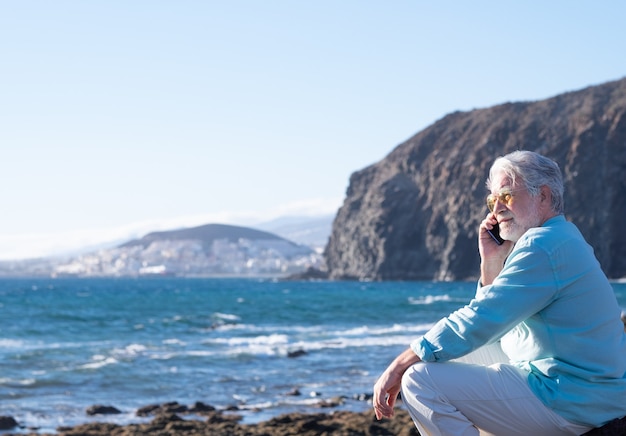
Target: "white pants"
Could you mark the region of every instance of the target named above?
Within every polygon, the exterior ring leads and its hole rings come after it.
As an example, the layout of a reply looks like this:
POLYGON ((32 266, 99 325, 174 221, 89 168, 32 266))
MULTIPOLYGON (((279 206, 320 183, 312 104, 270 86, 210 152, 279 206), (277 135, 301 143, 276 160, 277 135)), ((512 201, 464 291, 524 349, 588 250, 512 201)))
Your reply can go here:
POLYGON ((581 435, 592 428, 571 423, 544 405, 529 388, 526 373, 514 366, 503 363, 488 363, 506 358, 500 349, 491 346, 477 351, 458 361, 442 363, 420 362, 405 372, 402 382, 402 399, 422 436, 438 436, 495 435, 499 436, 530 435, 536 436, 581 435), (471 360, 479 363, 466 363, 471 360))

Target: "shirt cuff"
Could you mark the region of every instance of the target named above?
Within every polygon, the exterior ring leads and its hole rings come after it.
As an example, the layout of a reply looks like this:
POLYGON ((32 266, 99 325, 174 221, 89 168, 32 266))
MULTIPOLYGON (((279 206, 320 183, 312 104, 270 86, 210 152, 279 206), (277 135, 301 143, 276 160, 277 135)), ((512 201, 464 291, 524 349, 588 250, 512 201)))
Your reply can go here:
POLYGON ((436 361, 436 358, 432 350, 431 344, 423 337, 419 339, 415 339, 410 345, 410 347, 415 354, 423 361, 429 362, 430 361, 436 361))

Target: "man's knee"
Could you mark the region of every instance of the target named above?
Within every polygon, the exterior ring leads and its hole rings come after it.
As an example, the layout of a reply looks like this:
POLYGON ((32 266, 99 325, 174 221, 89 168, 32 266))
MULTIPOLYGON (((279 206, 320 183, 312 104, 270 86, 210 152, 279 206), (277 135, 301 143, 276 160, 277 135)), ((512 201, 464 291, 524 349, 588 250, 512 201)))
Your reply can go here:
POLYGON ((427 363, 423 362, 420 362, 407 369, 403 375, 401 385, 402 396, 407 398, 410 396, 414 398, 425 392, 428 388, 429 382, 428 383, 429 378, 427 372, 427 363))

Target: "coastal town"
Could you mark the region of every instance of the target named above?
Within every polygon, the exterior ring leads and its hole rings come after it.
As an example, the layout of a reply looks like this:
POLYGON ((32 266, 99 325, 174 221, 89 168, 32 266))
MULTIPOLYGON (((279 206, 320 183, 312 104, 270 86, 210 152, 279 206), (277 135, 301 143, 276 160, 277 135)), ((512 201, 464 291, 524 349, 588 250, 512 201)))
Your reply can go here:
POLYGON ((81 255, 66 262, 54 265, 51 274, 55 276, 80 276, 87 277, 110 276, 151 276, 160 275, 183 276, 280 276, 301 272, 310 267, 320 268, 323 262, 322 254, 308 247, 293 244, 283 240, 260 240, 256 241, 243 239, 233 242, 224 239, 213 241, 208 250, 198 240, 169 240, 155 241, 145 248, 140 245, 121 247, 81 255))
POLYGON ((211 224, 195 228, 176 231, 152 233, 143 238, 112 246, 70 255, 0 262, 0 277, 138 277, 161 276, 190 277, 283 277, 301 273, 309 269, 324 270, 323 243, 297 242, 274 234, 241 227, 211 224))

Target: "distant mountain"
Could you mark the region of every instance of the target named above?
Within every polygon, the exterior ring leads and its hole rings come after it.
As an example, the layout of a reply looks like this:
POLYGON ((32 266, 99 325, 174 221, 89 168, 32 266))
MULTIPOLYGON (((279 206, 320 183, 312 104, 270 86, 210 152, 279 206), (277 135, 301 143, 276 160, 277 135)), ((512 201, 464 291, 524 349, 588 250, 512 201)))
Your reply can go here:
POLYGON ((334 215, 327 215, 316 217, 301 217, 295 216, 283 217, 255 225, 256 228, 271 232, 299 244, 303 244, 315 248, 323 248, 328 242, 331 232, 334 215))
POLYGON ((140 245, 145 248, 156 241, 171 240, 169 241, 190 240, 195 240, 209 246, 216 240, 226 240, 230 242, 236 242, 241 239, 253 241, 262 240, 282 240, 290 244, 296 245, 294 243, 271 233, 250 228, 223 224, 207 224, 201 226, 176 230, 154 232, 150 233, 139 239, 133 240, 120 245, 120 248, 129 247, 140 245))
POLYGON ((324 269, 322 254, 305 245, 301 245, 272 233, 251 228, 221 224, 208 224, 198 227, 150 233, 141 238, 132 240, 117 246, 62 259, 51 258, 28 262, 22 261, 0 263, 0 276, 54 276, 111 277, 161 275, 184 276, 227 276, 246 277, 261 276, 286 277, 311 269, 324 269))

